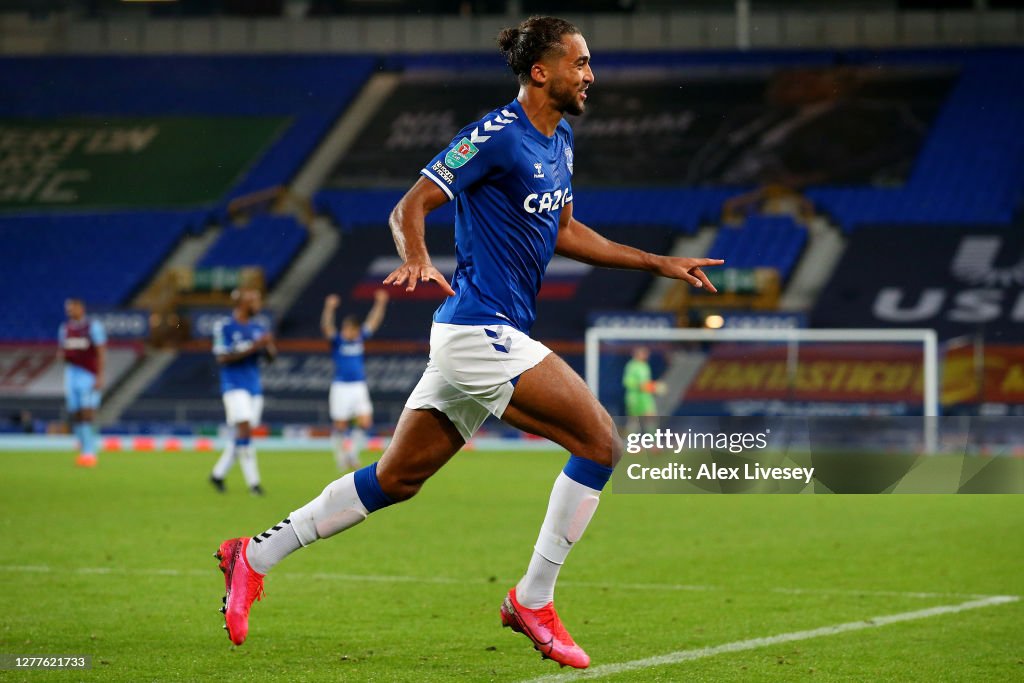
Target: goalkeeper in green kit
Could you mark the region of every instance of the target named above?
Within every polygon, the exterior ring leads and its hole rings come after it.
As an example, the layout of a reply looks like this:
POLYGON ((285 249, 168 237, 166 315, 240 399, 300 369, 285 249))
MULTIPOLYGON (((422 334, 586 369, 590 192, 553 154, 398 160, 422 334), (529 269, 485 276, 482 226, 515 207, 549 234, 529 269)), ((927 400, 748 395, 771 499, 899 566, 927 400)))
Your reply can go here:
POLYGON ((641 418, 647 418, 656 416, 657 412, 654 395, 664 393, 664 383, 653 381, 649 360, 649 350, 645 347, 636 347, 633 352, 631 360, 625 366, 622 382, 625 390, 625 403, 626 415, 630 418, 630 422, 634 423, 641 418))

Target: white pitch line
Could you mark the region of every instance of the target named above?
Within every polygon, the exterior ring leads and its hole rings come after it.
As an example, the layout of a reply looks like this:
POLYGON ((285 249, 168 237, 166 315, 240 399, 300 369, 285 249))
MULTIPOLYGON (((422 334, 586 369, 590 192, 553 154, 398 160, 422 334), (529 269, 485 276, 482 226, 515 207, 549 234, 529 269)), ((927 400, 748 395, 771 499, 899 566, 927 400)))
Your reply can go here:
POLYGON ((7 571, 30 573, 43 573, 51 571, 50 566, 40 565, 4 565, 3 569, 7 571))
POLYGON ((983 594, 908 591, 872 590, 861 590, 818 588, 814 589, 798 588, 772 587, 769 592, 798 595, 859 595, 877 597, 892 597, 925 599, 946 598, 964 598, 981 599, 995 596, 983 594))
POLYGON ((772 636, 732 642, 716 646, 672 652, 667 654, 625 662, 602 665, 583 671, 549 675, 531 679, 523 683, 554 683, 564 681, 589 680, 617 674, 711 657, 721 654, 747 651, 777 644, 804 640, 873 628, 904 622, 1016 602, 1020 596, 990 596, 985 598, 952 605, 939 606, 912 611, 874 617, 864 620, 839 624, 808 630, 780 634, 772 636))
POLYGON ((616 583, 568 580, 560 582, 559 586, 603 588, 612 588, 628 590, 673 591, 682 591, 705 592, 723 590, 722 587, 709 585, 687 584, 634 583, 616 583))
POLYGON ((297 574, 296 578, 310 578, 326 580, 381 583, 422 583, 446 585, 483 584, 490 582, 483 579, 459 579, 441 576, 425 577, 398 575, 360 575, 316 572, 308 574, 297 574))
MULTIPOLYGON (((969 593, 869 590, 820 588, 788 588, 782 587, 738 589, 724 586, 705 585, 649 583, 619 583, 565 580, 558 583, 563 587, 592 588, 616 590, 699 592, 770 593, 805 595, 838 595, 905 598, 917 599, 962 598, 982 599, 994 596, 969 593)), ((440 576, 372 575, 319 572, 294 572, 286 571, 279 574, 281 578, 378 583, 414 583, 438 585, 460 585, 513 584, 518 579, 457 578, 440 576)), ((211 570, 201 569, 103 567, 56 568, 45 565, 0 565, 0 571, 20 573, 46 573, 64 571, 76 574, 93 575, 126 574, 147 576, 196 577, 211 576, 211 570)))

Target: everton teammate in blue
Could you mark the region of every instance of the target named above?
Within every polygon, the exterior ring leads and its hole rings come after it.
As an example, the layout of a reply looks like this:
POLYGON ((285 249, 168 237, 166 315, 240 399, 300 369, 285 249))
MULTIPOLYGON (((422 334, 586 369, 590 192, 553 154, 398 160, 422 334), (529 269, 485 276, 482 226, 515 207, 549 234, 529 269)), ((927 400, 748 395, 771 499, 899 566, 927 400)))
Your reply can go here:
POLYGON ((555 580, 573 545, 581 538, 598 505, 599 496, 621 451, 612 420, 578 375, 556 355, 528 335, 535 316, 535 300, 553 253, 598 266, 643 270, 715 291, 701 268, 721 264, 721 260, 653 255, 606 239, 573 217, 573 132, 562 116, 582 113, 594 78, 587 44, 574 25, 553 17, 534 17, 500 34, 499 46, 521 85, 517 98, 462 129, 447 148, 426 164, 418 181, 393 210, 390 223, 402 264, 383 281, 410 290, 433 281, 449 296, 434 315, 429 364, 407 403, 393 438, 379 461, 333 482, 316 498, 258 536, 226 540, 217 551, 226 580, 226 627, 234 643, 245 641, 250 604, 261 594, 263 576, 287 554, 361 523, 371 513, 409 498, 460 449, 490 413, 526 432, 551 439, 572 453, 551 491, 547 512, 523 578, 506 595, 499 612, 502 623, 529 638, 542 656, 576 668, 586 668, 591 660, 565 629, 553 606, 555 580), (456 204, 457 267, 451 285, 432 264, 424 242, 424 215, 451 200, 456 204))
POLYGON ((378 330, 383 320, 389 296, 383 288, 375 293, 373 306, 362 325, 353 314, 343 317, 340 333, 335 326, 336 311, 341 299, 336 293, 326 297, 321 317, 321 329, 326 339, 330 342, 335 369, 335 376, 330 388, 329 399, 329 409, 334 428, 332 438, 336 463, 339 470, 345 472, 359 468, 358 455, 365 443, 366 431, 372 426, 372 407, 365 375, 363 342, 378 330))
POLYGON ((81 467, 95 467, 98 463, 98 436, 94 425, 95 413, 99 406, 104 383, 104 372, 106 345, 106 334, 101 322, 87 317, 84 303, 80 299, 72 298, 65 301, 66 322, 61 325, 58 332, 60 348, 59 354, 65 362, 65 390, 67 410, 72 421, 73 432, 78 439, 80 448, 75 464, 81 467))
POLYGON ((242 289, 232 293, 236 304, 231 317, 218 321, 213 333, 213 352, 220 367, 220 379, 227 424, 234 429, 234 438, 228 442, 210 476, 210 482, 221 492, 225 491, 224 479, 237 458, 246 483, 253 495, 263 495, 254 445, 252 441, 252 428, 260 424, 263 406, 263 398, 259 363, 262 356, 272 361, 276 355, 273 337, 265 327, 252 319, 261 311, 261 293, 255 289, 242 289))

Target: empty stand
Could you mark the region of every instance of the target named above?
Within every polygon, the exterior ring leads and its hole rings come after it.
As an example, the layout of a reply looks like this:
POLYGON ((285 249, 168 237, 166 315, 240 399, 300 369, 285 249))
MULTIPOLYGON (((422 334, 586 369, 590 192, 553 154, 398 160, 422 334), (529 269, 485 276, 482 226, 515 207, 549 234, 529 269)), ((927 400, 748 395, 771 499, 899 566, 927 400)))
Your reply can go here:
POLYGON ((277 216, 257 215, 248 223, 240 226, 228 225, 197 265, 201 267, 235 267, 258 266, 263 269, 267 285, 273 286, 286 269, 308 237, 307 231, 290 216, 277 216))
POLYGON ((757 215, 749 217, 740 227, 721 227, 708 253, 717 258, 725 259, 728 266, 739 268, 770 267, 777 270, 782 281, 786 280, 795 266, 808 238, 807 227, 798 225, 791 216, 769 216, 757 215))
POLYGON ((376 60, 371 57, 347 56, 174 56, 95 57, 78 55, 69 57, 0 58, 0 117, 43 118, 103 115, 144 116, 286 116, 290 119, 276 139, 239 180, 224 200, 289 182, 369 76, 376 60))
MULTIPOLYGON (((722 67, 726 69, 845 66, 917 70, 926 81, 931 73, 952 74, 953 86, 942 99, 905 180, 876 187, 836 181, 813 184, 805 191, 815 204, 846 232, 871 224, 1010 225, 1024 198, 1024 80, 1014 76, 1024 70, 1024 51, 1011 49, 957 51, 920 49, 910 50, 787 51, 783 53, 752 50, 748 52, 657 52, 603 53, 596 90, 607 97, 609 78, 616 68, 641 68, 678 70, 681 90, 692 85, 686 70, 722 67)), ((591 212, 612 225, 636 212, 641 216, 633 220, 676 227, 684 232, 703 222, 715 222, 723 199, 747 190, 737 187, 723 195, 720 187, 635 188, 594 191, 576 183, 576 211, 585 219, 591 212)), ((471 74, 501 67, 496 58, 419 55, 391 58, 396 69, 428 72, 442 70, 471 74)), ((354 200, 333 200, 325 190, 323 200, 342 225, 359 224, 363 218, 354 200)), ((586 148, 601 141, 576 136, 579 164, 586 148)), ((877 95, 892 96, 891 90, 874 89, 866 98, 870 104, 877 95)), ((620 185, 631 184, 626 166, 620 185)), ((598 117, 600 99, 590 105, 598 117)), ((926 91, 938 87, 933 83, 920 86, 926 91)), ((658 146, 671 144, 671 140, 658 140, 658 146)))
POLYGON ((826 187, 809 190, 808 196, 827 212, 848 232, 860 226, 874 224, 943 225, 1009 224, 1024 198, 1024 81, 1007 74, 1019 74, 1024 66, 1024 54, 1017 52, 980 52, 965 56, 962 74, 933 125, 908 182, 901 188, 886 189, 842 187, 826 187))
MULTIPOLYGON (((0 58, 0 118, 59 121, 79 117, 286 117, 277 137, 254 161, 215 206, 202 207, 206 215, 224 215, 223 209, 233 197, 289 182, 368 77, 375 59, 366 57, 259 56, 255 57, 100 57, 0 58)), ((201 227, 206 221, 167 212, 102 216, 0 217, 3 310, 0 314, 0 339, 51 339, 62 316, 62 300, 76 293, 95 306, 122 306, 159 265, 189 225, 201 227)), ((266 268, 271 282, 278 277, 303 241, 306 233, 293 224, 256 221, 249 234, 259 233, 259 239, 241 239, 230 229, 207 256, 206 265, 260 264, 266 268)))
POLYGON ((203 214, 154 212, 99 215, 50 215, 0 218, 0 329, 0 338, 11 340, 53 340, 64 317, 63 302, 69 296, 81 297, 90 307, 112 307, 124 305, 155 272, 183 235, 204 219, 203 214))

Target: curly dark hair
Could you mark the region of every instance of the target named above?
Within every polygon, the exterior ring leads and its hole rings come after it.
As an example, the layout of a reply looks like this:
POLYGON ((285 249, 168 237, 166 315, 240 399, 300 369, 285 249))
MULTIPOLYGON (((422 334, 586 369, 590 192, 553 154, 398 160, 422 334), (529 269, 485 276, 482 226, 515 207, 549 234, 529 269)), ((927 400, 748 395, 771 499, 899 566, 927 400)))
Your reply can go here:
POLYGON ((510 68, 523 85, 531 81, 530 73, 532 66, 553 51, 564 51, 561 41, 564 35, 580 33, 579 29, 569 22, 555 17, 545 16, 532 16, 515 27, 504 28, 499 34, 497 40, 499 48, 510 68))

